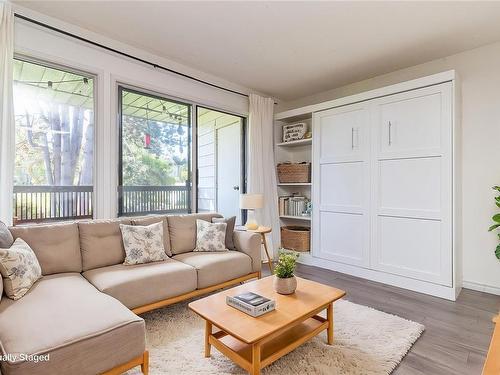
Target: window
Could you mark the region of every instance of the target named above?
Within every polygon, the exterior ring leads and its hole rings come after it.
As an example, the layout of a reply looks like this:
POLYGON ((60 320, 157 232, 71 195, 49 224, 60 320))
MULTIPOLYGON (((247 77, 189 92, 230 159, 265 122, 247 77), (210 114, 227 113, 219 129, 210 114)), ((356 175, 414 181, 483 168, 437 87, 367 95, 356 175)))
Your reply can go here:
POLYGON ((244 192, 244 127, 245 119, 241 117, 214 110, 201 107, 197 107, 197 153, 198 173, 197 200, 199 212, 209 211, 216 211, 227 217, 236 216, 238 225, 242 223, 241 211, 239 207, 239 195, 244 192))
POLYGON ((14 63, 14 87, 15 133, 14 216, 14 224, 54 220, 89 218, 93 217, 93 172, 94 138, 94 80, 92 76, 33 62, 16 59, 14 63))
POLYGON ((191 139, 191 106, 165 98, 119 86, 120 128, 119 144, 120 148, 119 183, 119 216, 130 215, 138 215, 152 213, 186 213, 191 212, 191 175, 190 171, 191 139))

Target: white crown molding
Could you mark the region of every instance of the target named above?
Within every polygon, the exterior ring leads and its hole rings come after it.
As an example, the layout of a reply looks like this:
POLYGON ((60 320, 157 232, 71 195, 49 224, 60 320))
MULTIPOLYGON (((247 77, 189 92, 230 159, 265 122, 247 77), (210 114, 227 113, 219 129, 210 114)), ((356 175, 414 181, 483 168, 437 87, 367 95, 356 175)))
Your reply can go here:
POLYGON ((371 90, 360 93, 310 105, 305 106, 284 111, 276 114, 275 116, 275 120, 280 120, 300 116, 349 104, 361 102, 375 98, 381 97, 415 89, 455 80, 458 76, 454 69, 430 75, 399 83, 394 84, 371 90))

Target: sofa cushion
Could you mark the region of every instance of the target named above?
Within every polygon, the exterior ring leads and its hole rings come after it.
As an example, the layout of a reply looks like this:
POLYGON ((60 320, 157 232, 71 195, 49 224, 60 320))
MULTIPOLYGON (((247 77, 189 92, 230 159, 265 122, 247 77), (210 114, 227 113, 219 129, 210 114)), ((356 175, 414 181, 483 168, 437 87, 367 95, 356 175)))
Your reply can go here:
POLYGON ((12 244, 14 241, 13 237, 7 226, 1 220, 0 222, 0 248, 9 248, 12 244))
POLYGON ((82 265, 78 229, 77 223, 65 223, 63 224, 58 224, 10 227, 14 239, 21 238, 32 248, 36 255, 41 267, 43 275, 47 275, 68 272, 82 272, 82 265))
POLYGON ((210 222, 213 217, 222 217, 221 215, 214 213, 210 213, 206 214, 198 214, 180 215, 170 216, 167 218, 168 222, 171 245, 171 250, 172 254, 179 254, 193 251, 196 246, 196 233, 197 229, 196 224, 196 219, 204 220, 210 222))
POLYGON ((167 216, 147 216, 149 217, 135 218, 131 221, 133 225, 137 225, 146 226, 160 222, 164 223, 163 224, 163 238, 164 248, 166 253, 170 258, 172 255, 170 245, 170 238, 168 225, 167 216))
POLYGON ((2 373, 12 375, 27 375, 72 374, 87 375, 101 373, 141 355, 145 349, 145 322, 126 308, 117 300, 98 291, 79 274, 71 273, 63 273, 44 277, 38 281, 22 299, 15 301, 5 298, 0 302, 0 338, 2 354, 50 354, 50 360, 36 363, 23 361, 19 358, 1 362, 2 373))
POLYGON ((164 249, 163 242, 163 224, 160 222, 146 226, 141 226, 120 224, 120 227, 126 256, 123 264, 127 265, 144 264, 169 259, 164 249))
POLYGON ((113 220, 96 220, 85 222, 79 222, 78 224, 80 235, 80 242, 83 271, 123 263, 125 258, 125 251, 123 245, 120 228, 119 224, 131 224, 130 219, 117 219, 113 220))
POLYGON ((252 272, 252 261, 250 257, 242 252, 234 251, 229 251, 225 252, 192 252, 176 255, 172 258, 194 267, 197 271, 198 289, 204 288, 246 275, 252 272))
POLYGON ((24 296, 37 280, 42 277, 40 265, 33 251, 25 241, 18 237, 9 249, 4 249, 0 248, 0 274, 5 280, 5 291, 7 296, 12 299, 17 300, 24 296))
POLYGON ((101 291, 114 297, 131 309, 159 301, 195 290, 197 285, 197 277, 196 270, 190 266, 172 259, 167 259, 166 261, 137 265, 116 265, 92 270, 88 271, 83 274, 93 285, 101 291))

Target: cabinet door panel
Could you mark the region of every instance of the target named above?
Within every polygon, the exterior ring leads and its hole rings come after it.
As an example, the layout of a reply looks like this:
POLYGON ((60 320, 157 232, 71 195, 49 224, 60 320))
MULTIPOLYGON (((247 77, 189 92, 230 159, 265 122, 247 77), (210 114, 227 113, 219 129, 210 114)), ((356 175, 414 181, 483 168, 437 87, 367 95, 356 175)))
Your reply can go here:
POLYGON ((418 158, 402 159, 380 160, 378 163, 379 198, 378 196, 379 208, 379 213, 384 214, 406 216, 420 216, 428 218, 440 218, 441 210, 441 157, 430 157, 428 158, 418 158))
POLYGON ((372 202, 372 231, 371 268, 379 270, 447 286, 452 286, 452 169, 451 148, 452 132, 451 83, 445 83, 434 86, 377 99, 374 103, 372 115, 377 129, 372 156, 373 179, 372 202))
POLYGON ((313 128, 313 229, 313 245, 313 255, 322 258, 367 267, 369 263, 369 203, 370 195, 369 150, 369 109, 365 104, 357 104, 320 112, 315 114, 313 128))
POLYGON ((382 99, 379 105, 378 112, 379 151, 381 155, 390 156, 398 155, 402 156, 435 154, 440 152, 441 144, 442 100, 441 92, 432 87, 395 95, 382 99))
POLYGON ((380 250, 378 262, 378 269, 388 272, 405 276, 437 282, 441 282, 441 267, 442 263, 441 254, 441 222, 436 220, 425 220, 378 216, 378 246, 380 250))
POLYGON ((345 207, 349 207, 353 209, 361 209, 365 203, 363 169, 366 167, 363 162, 353 162, 351 163, 345 163, 323 164, 320 168, 320 172, 322 177, 321 181, 320 194, 321 207, 328 206, 345 207))
POLYGON ((339 109, 335 109, 333 113, 325 113, 321 115, 320 120, 317 126, 321 132, 321 138, 319 139, 320 151, 319 156, 321 160, 330 161, 353 160, 359 160, 362 155, 368 151, 366 135, 367 135, 367 117, 368 113, 364 107, 356 106, 347 106, 339 109))
POLYGON ((320 240, 322 245, 321 252, 321 257, 327 259, 355 265, 364 265, 364 251, 366 236, 364 232, 366 225, 366 217, 360 214, 356 214, 329 212, 321 212, 320 217, 320 240))

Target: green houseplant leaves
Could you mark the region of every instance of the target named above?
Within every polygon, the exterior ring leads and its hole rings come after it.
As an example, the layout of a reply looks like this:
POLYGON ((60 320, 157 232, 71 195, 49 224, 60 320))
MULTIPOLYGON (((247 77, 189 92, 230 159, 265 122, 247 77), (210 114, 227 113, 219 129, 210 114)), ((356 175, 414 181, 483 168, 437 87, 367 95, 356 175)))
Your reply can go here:
POLYGON ((299 256, 299 253, 291 251, 279 250, 279 257, 278 262, 275 266, 274 273, 278 278, 288 278, 293 277, 296 265, 297 260, 299 256))
MULTIPOLYGON (((500 213, 496 213, 492 218, 492 219, 494 223, 490 226, 488 230, 492 231, 500 227, 500 213)), ((500 243, 496 247, 495 251, 495 255, 499 260, 500 258, 500 243)), ((496 206, 500 208, 500 195, 499 195, 495 197, 495 202, 496 206)), ((499 193, 500 193, 500 186, 494 186, 493 189, 499 193)), ((500 242, 500 233, 498 235, 497 233, 500 242)))
MULTIPOLYGON (((500 244, 498 244, 495 251, 495 254, 498 259, 500 259, 500 244)), ((499 238, 500 241, 500 234, 498 234, 499 238)))

